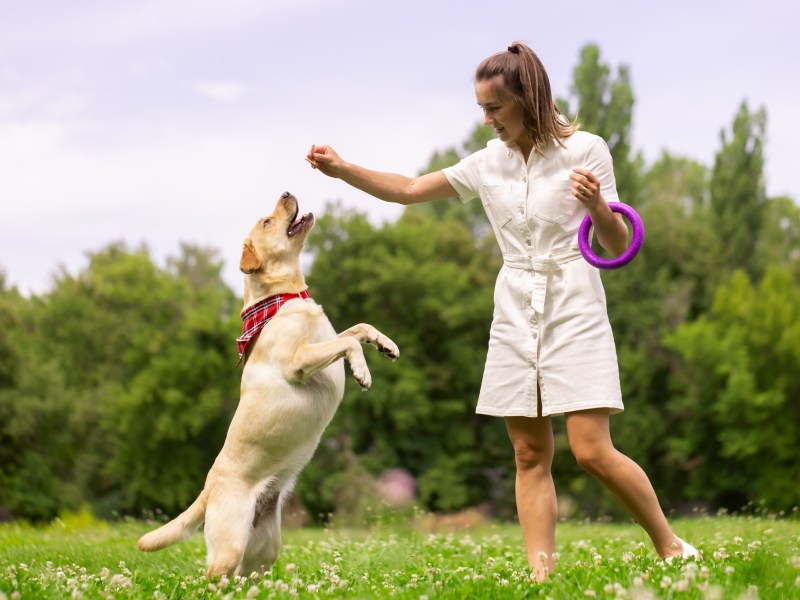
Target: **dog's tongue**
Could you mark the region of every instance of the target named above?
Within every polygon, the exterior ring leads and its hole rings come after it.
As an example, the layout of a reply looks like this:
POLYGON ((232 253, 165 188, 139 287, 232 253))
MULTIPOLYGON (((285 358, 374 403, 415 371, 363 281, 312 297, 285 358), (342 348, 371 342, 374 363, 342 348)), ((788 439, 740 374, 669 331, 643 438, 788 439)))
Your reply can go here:
POLYGON ((287 233, 290 237, 296 234, 296 233, 300 228, 305 221, 308 215, 304 214, 298 219, 291 223, 287 231, 287 233))

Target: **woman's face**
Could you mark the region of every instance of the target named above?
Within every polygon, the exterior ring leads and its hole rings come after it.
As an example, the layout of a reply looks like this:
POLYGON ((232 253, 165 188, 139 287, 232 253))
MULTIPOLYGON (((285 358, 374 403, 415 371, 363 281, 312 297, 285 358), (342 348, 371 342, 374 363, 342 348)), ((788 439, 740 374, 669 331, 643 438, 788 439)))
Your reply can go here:
POLYGON ((506 143, 515 143, 523 148, 531 144, 530 140, 523 123, 523 113, 521 109, 513 99, 510 93, 503 94, 503 82, 499 77, 492 80, 483 80, 476 82, 475 91, 478 105, 484 110, 484 124, 493 127, 500 140, 506 143))

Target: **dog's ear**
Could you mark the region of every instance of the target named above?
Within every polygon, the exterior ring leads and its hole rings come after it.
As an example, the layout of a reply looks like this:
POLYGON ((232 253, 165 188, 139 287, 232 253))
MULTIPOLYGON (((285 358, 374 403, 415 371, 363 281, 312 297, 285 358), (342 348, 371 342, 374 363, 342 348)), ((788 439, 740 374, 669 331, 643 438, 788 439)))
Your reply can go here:
POLYGON ((240 260, 240 270, 246 274, 251 274, 260 268, 261 262, 257 254, 254 246, 250 240, 246 240, 243 246, 242 254, 240 260))

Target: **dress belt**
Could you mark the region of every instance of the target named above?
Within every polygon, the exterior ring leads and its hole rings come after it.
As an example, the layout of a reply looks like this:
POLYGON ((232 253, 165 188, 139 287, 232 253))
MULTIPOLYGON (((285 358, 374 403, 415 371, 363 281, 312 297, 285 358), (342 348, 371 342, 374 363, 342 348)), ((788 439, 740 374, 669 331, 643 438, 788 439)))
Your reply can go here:
POLYGON ((562 265, 581 258, 580 249, 571 247, 562 250, 558 250, 545 254, 533 256, 529 255, 503 254, 504 265, 514 269, 521 269, 530 272, 533 279, 533 286, 531 300, 531 307, 539 314, 543 314, 547 289, 553 272, 561 270, 562 265))

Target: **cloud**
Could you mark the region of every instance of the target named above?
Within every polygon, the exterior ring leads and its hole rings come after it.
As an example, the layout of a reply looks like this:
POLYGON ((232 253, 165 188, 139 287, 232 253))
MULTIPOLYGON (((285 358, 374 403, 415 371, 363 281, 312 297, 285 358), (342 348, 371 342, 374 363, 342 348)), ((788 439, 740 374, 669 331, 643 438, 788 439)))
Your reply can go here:
POLYGON ((3 33, 0 50, 0 55, 22 48, 62 46, 66 43, 92 46, 125 43, 157 38, 170 38, 230 30, 264 19, 274 19, 308 10, 326 0, 295 0, 291 2, 276 0, 228 0, 223 3, 213 0, 147 0, 125 3, 105 3, 83 0, 67 3, 53 3, 45 17, 34 8, 24 8, 13 13, 6 26, 0 28, 3 33))
POLYGON ((237 100, 243 96, 246 90, 245 86, 241 84, 233 82, 205 82, 192 85, 194 90, 207 97, 219 101, 228 102, 237 100))

